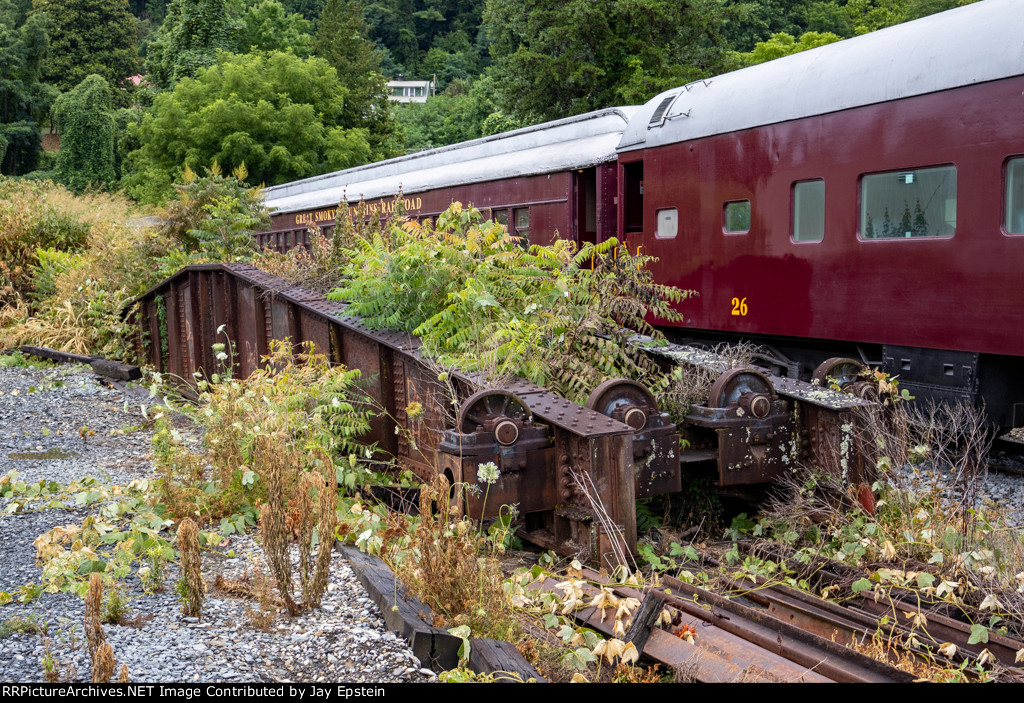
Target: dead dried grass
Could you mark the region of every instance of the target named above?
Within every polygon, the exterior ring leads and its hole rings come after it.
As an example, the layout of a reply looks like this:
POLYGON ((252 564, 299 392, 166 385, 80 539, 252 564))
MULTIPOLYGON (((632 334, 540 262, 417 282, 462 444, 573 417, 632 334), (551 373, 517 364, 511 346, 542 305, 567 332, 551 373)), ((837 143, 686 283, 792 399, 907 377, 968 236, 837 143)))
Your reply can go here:
POLYGON ((84 627, 90 658, 95 661, 99 648, 106 642, 101 622, 102 618, 102 596, 103 586, 101 574, 93 572, 90 576, 88 589, 85 599, 85 618, 84 627))
POLYGON ((181 569, 182 573, 179 587, 183 602, 183 612, 186 617, 200 617, 206 588, 205 584, 202 578, 202 571, 198 527, 192 519, 186 518, 179 525, 177 533, 179 550, 181 555, 181 569))
POLYGON ((434 627, 452 627, 464 624, 469 625, 474 635, 514 640, 518 627, 503 588, 503 574, 498 560, 488 553, 486 542, 470 519, 462 515, 452 495, 451 487, 444 475, 438 475, 430 484, 422 486, 420 496, 420 523, 412 532, 405 553, 411 557, 396 561, 392 566, 404 584, 435 612, 434 627))

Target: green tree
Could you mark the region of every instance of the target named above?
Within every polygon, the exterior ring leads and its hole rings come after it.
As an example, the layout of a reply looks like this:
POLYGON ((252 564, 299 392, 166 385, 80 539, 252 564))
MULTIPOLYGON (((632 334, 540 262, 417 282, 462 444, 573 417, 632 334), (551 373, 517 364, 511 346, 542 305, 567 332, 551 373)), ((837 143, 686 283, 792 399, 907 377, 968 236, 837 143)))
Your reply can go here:
POLYGON ((14 24, 22 14, 15 5, 7 0, 0 0, 0 173, 8 175, 22 175, 35 168, 40 150, 39 122, 44 118, 57 94, 56 88, 41 83, 41 63, 48 46, 48 38, 45 16, 31 15, 19 28, 14 24))
POLYGON ((496 103, 494 82, 490 77, 484 76, 471 83, 460 79, 453 80, 443 92, 424 103, 413 103, 399 107, 397 112, 398 118, 403 128, 407 152, 411 152, 438 147, 527 126, 530 122, 504 113, 496 103))
POLYGON ((236 51, 243 32, 243 22, 234 14, 231 0, 170 0, 164 22, 148 50, 147 67, 150 81, 161 88, 169 88, 182 78, 195 76, 199 69, 215 64, 220 51, 236 51))
POLYGON ((567 0, 489 0, 483 17, 495 39, 490 48, 494 63, 491 68, 498 86, 499 101, 514 116, 553 119, 617 104, 644 101, 658 91, 718 72, 724 66, 725 46, 719 32, 723 19, 718 0, 567 0))
POLYGON ((92 185, 112 183, 116 179, 115 166, 115 138, 116 134, 112 95, 109 84, 103 77, 94 74, 89 76, 71 91, 60 96, 54 105, 53 114, 61 139, 61 147, 57 160, 56 168, 58 179, 72 190, 79 192, 92 185))
POLYGON ((365 7, 365 16, 370 24, 369 36, 379 45, 387 48, 396 63, 408 70, 414 69, 419 59, 419 41, 413 16, 417 9, 414 0, 369 0, 365 7))
POLYGON ((283 0, 283 4, 286 10, 290 13, 297 13, 303 16, 306 20, 314 21, 318 18, 324 5, 324 0, 283 0))
POLYGON ((238 48, 238 53, 247 53, 252 50, 267 51, 289 51, 302 58, 308 58, 312 49, 312 23, 297 13, 288 13, 283 5, 276 0, 259 0, 249 8, 242 17, 244 26, 238 48))
POLYGON ((801 35, 799 41, 787 33, 775 33, 768 41, 760 42, 749 52, 734 54, 737 68, 761 63, 838 41, 842 38, 831 33, 808 32, 801 35))
POLYGON ((219 64, 199 71, 195 79, 183 79, 170 91, 156 96, 152 111, 144 115, 141 123, 130 127, 141 146, 129 155, 125 183, 132 195, 140 200, 161 201, 171 193, 173 181, 180 180, 186 166, 197 171, 215 162, 228 171, 245 164, 253 183, 275 184, 367 162, 371 152, 366 129, 346 129, 337 121, 344 108, 345 92, 334 69, 321 58, 304 60, 285 52, 249 55, 222 55, 219 64))
POLYGON ((772 34, 781 33, 798 36, 805 31, 802 13, 808 3, 804 0, 726 0, 724 4, 725 11, 722 28, 723 35, 732 49, 739 52, 750 52, 758 42, 767 40, 772 34))
MULTIPOLYGON (((91 74, 97 74, 122 91, 130 91, 131 85, 127 78, 138 73, 140 68, 136 44, 139 23, 130 12, 127 0, 34 0, 34 10, 38 13, 45 13, 50 21, 50 47, 43 65, 45 81, 64 91, 69 91, 91 74)), ((127 93, 117 98, 119 104, 127 105, 131 100, 127 93)))
POLYGON ((480 73, 481 64, 480 57, 475 47, 471 45, 469 35, 460 29, 450 34, 438 38, 427 52, 421 64, 420 74, 424 76, 432 76, 436 78, 438 90, 443 90, 452 79, 471 80, 480 73))
POLYGON ((395 155, 400 152, 401 134, 387 91, 386 80, 380 70, 380 59, 373 42, 366 38, 369 27, 364 19, 362 7, 358 0, 327 0, 319 19, 316 37, 313 46, 316 55, 325 60, 337 71, 338 79, 347 91, 346 100, 338 123, 345 128, 363 128, 367 130, 374 161, 395 155))
POLYGON ((914 19, 950 9, 971 4, 980 0, 905 0, 906 8, 906 15, 907 19, 914 19))
POLYGON ((907 0, 849 0, 843 8, 853 28, 854 34, 863 34, 900 23, 908 19, 906 11, 907 0))

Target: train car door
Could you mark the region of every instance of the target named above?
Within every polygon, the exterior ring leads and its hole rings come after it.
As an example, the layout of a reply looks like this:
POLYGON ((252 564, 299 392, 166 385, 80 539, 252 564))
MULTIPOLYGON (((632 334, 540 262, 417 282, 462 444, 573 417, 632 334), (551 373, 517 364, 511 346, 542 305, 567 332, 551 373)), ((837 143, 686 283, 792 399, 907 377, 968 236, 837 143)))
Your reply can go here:
POLYGON ((574 173, 573 184, 574 210, 574 239, 581 246, 587 242, 594 244, 598 242, 597 193, 597 168, 588 168, 578 170, 574 173))
POLYGON ((623 241, 637 238, 643 234, 644 212, 643 202, 644 188, 644 160, 639 160, 622 164, 620 196, 622 204, 620 211, 620 234, 623 241))

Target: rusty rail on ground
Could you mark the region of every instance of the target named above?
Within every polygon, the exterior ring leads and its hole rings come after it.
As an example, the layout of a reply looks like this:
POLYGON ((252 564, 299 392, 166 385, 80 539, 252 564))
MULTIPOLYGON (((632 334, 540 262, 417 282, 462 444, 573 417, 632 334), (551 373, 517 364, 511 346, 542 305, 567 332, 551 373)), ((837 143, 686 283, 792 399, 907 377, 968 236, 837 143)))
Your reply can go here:
MULTIPOLYGON (((912 682, 914 676, 758 610, 702 589, 669 578, 664 584, 673 590, 613 586, 613 592, 620 597, 656 597, 669 610, 677 613, 678 628, 688 628, 695 633, 692 645, 668 630, 654 629, 642 647, 643 655, 698 682, 753 682, 824 683, 912 682)), ((614 618, 603 615, 598 607, 592 606, 574 612, 573 616, 578 622, 607 636, 612 636, 614 618)), ((609 585, 608 579, 595 571, 584 568, 582 577, 592 584, 609 585)), ((542 590, 554 590, 556 579, 548 579, 538 585, 542 590)), ((586 596, 596 595, 598 587, 588 584, 582 587, 586 596)))

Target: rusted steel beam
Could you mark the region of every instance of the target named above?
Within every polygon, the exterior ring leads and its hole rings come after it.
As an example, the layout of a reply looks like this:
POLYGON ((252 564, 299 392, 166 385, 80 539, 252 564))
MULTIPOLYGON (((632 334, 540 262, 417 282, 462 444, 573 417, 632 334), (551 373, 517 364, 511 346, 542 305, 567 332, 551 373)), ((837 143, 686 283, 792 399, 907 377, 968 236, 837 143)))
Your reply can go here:
POLYGON ((1024 681, 1024 670, 1018 667, 1016 661, 1017 652, 1024 649, 1024 643, 994 632, 988 632, 988 641, 984 643, 967 644, 972 634, 970 624, 958 621, 933 611, 934 603, 915 602, 916 598, 911 596, 879 602, 861 595, 850 603, 850 609, 855 613, 867 613, 874 617, 889 617, 891 622, 906 623, 919 613, 924 613, 927 619, 926 632, 915 633, 920 641, 936 647, 946 642, 956 643, 960 654, 976 659, 986 648, 1005 669, 1005 675, 1017 681, 1024 681))
MULTIPOLYGON (((968 644, 971 634, 971 625, 935 612, 936 603, 919 601, 911 591, 904 594, 894 593, 878 601, 871 595, 861 594, 840 604, 827 601, 784 584, 771 584, 757 576, 754 583, 728 581, 729 586, 742 595, 765 607, 776 617, 796 624, 834 642, 849 642, 854 637, 862 641, 879 633, 879 618, 887 618, 889 623, 884 629, 885 639, 907 639, 912 635, 923 647, 908 649, 939 663, 944 663, 951 668, 958 667, 964 657, 975 661, 986 648, 1003 667, 1002 673, 1007 680, 1024 681, 1024 670, 1016 667, 1016 653, 1024 648, 1023 642, 991 632, 987 643, 968 644), (958 653, 955 661, 943 656, 936 650, 947 641, 957 645, 958 653), (923 614, 927 620, 926 628, 911 627, 913 616, 923 614)), ((849 583, 848 579, 820 568, 817 572, 822 585, 830 583, 849 583)))

